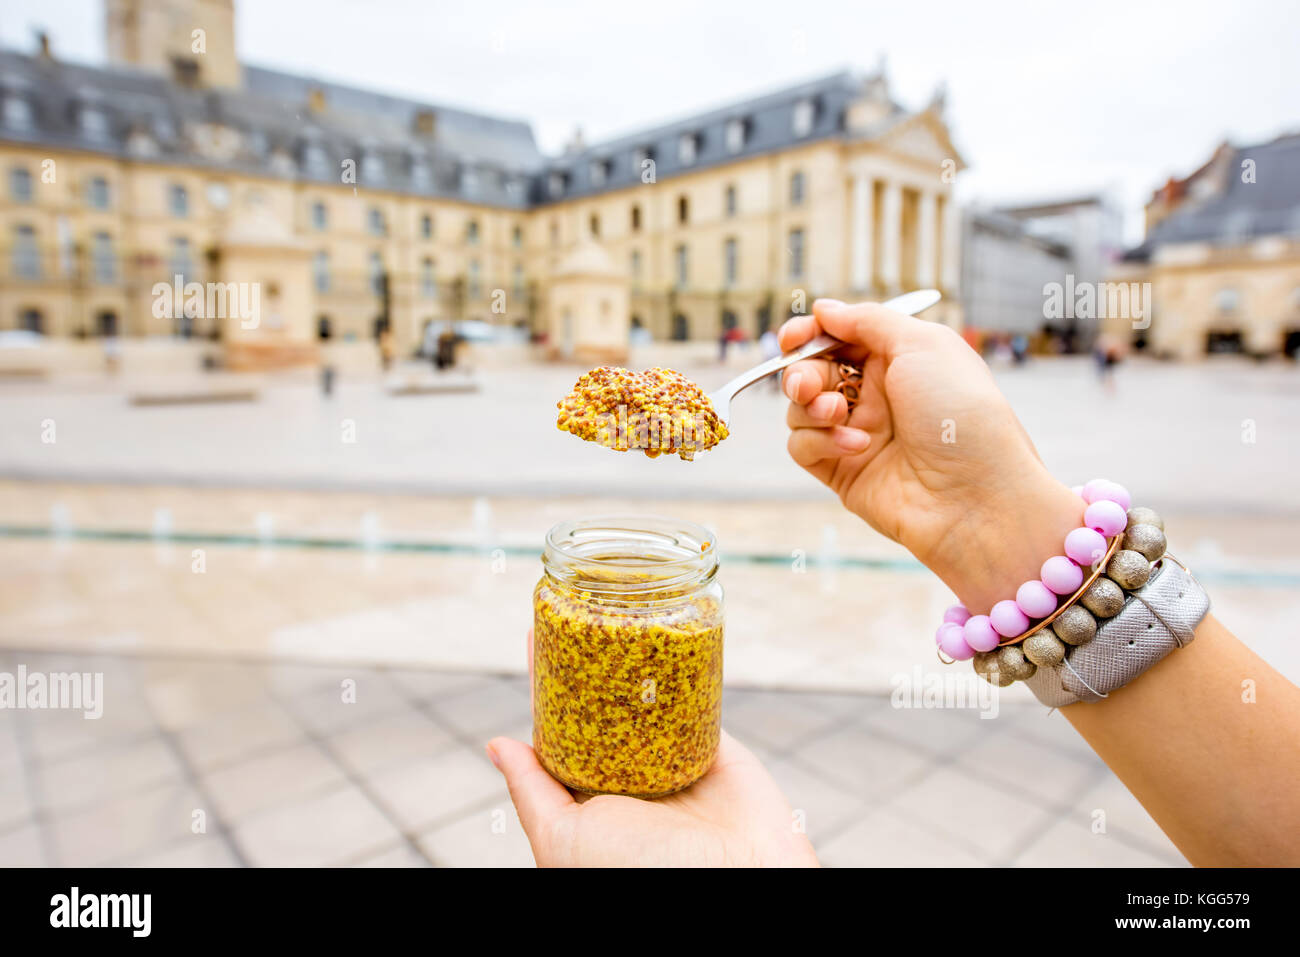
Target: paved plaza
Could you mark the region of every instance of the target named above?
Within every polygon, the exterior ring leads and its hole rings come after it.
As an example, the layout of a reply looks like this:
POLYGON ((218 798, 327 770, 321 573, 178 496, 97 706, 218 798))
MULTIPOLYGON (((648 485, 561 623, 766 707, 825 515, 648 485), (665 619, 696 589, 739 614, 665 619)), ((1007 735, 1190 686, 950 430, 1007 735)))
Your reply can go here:
MULTIPOLYGON (((483 743, 499 733, 529 741, 528 688, 519 677, 450 672, 276 665, 150 657, 60 657, 13 653, 0 656, 0 669, 93 670, 104 673, 104 717, 86 721, 79 712, 0 712, 0 861, 8 865, 263 866, 530 866, 534 861, 500 777, 484 756, 483 743), (355 689, 355 702, 344 703, 344 686, 355 689)), ((1164 835, 1060 717, 1034 707, 1009 706, 989 720, 972 711, 898 711, 880 696, 734 691, 724 697, 724 724, 762 759, 786 794, 826 865, 991 866, 1016 864, 1162 866, 1185 863, 1164 835), (999 821, 996 827, 964 826, 974 820, 999 821)))
MULTIPOLYGON (((1157 827, 1058 715, 1045 713, 1019 685, 1002 694, 994 720, 973 709, 896 709, 890 692, 936 674, 966 673, 936 661, 928 631, 952 596, 928 571, 851 515, 785 458, 782 399, 761 389, 738 403, 735 437, 693 463, 615 455, 554 431, 551 405, 577 371, 553 367, 482 377, 476 394, 394 397, 377 381, 346 382, 334 399, 322 399, 308 380, 271 380, 254 403, 138 408, 126 403, 123 384, 100 379, 0 386, 0 670, 103 672, 107 707, 98 722, 64 711, 0 711, 0 862, 19 864, 530 864, 531 856, 483 744, 496 733, 529 739, 524 643, 542 539, 550 524, 580 515, 661 512, 707 524, 718 534, 728 604, 724 725, 762 757, 799 811, 827 865, 1179 864, 1183 861, 1157 827), (954 800, 972 817, 1011 822, 996 829, 951 826, 954 800), (340 425, 351 421, 358 441, 341 441, 340 425), (351 682, 357 701, 342 702, 340 685, 351 682)), ((1165 514, 1172 549, 1207 585, 1219 617, 1293 680, 1300 680, 1300 653, 1291 624, 1300 617, 1300 512, 1291 491, 1297 456, 1292 423, 1300 410, 1296 370, 1283 364, 1124 365, 1113 396, 1102 391, 1087 364, 1071 360, 998 370, 999 379, 1058 476, 1121 478, 1165 514)))

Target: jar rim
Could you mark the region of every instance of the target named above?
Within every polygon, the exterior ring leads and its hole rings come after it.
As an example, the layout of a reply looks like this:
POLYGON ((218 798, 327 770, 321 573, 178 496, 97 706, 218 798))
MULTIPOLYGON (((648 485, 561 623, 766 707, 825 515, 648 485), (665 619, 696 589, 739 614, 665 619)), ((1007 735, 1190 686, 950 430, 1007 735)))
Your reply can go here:
POLYGON ((548 575, 579 585, 587 590, 626 594, 705 583, 716 572, 718 561, 716 535, 697 523, 659 516, 617 515, 563 521, 556 524, 546 533, 543 564, 548 575), (611 578, 598 573, 609 570, 648 574, 641 580, 611 578))

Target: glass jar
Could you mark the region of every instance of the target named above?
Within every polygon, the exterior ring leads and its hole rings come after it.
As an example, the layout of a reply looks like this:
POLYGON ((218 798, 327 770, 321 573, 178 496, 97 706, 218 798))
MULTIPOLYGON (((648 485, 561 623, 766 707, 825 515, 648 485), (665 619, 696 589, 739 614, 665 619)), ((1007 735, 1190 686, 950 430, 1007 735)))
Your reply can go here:
POLYGON ((723 645, 723 595, 717 572, 716 540, 707 530, 691 523, 655 518, 627 518, 563 522, 548 531, 543 557, 544 573, 534 592, 534 747, 543 766, 565 786, 588 792, 657 797, 681 790, 699 779, 714 762, 720 734, 723 645))

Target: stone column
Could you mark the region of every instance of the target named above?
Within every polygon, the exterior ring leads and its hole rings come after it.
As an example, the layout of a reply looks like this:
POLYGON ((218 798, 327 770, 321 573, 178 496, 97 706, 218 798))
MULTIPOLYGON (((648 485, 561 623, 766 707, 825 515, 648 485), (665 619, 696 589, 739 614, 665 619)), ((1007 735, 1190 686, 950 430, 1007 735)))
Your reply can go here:
POLYGON ((924 189, 920 194, 917 207, 916 256, 916 281, 919 288, 928 288, 934 285, 936 277, 937 256, 936 237, 936 221, 937 209, 934 192, 924 189))
POLYGON ((852 227, 851 255, 852 259, 851 277, 853 291, 860 293, 870 293, 873 277, 873 180, 865 174, 857 173, 853 182, 851 219, 852 227))
POLYGON ((880 245, 880 281, 884 285, 886 295, 892 295, 899 289, 900 281, 902 226, 902 189, 898 183, 885 181, 882 197, 880 245))
POLYGON ((950 192, 945 195, 944 202, 941 245, 942 253, 942 273, 940 277, 940 285, 946 293, 952 294, 960 286, 961 224, 960 211, 954 194, 950 192))

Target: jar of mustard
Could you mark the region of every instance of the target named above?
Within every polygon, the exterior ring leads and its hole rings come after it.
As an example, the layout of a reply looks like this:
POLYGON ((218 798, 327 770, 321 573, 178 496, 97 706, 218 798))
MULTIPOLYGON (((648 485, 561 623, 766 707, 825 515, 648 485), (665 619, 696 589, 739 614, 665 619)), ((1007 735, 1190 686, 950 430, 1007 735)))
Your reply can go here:
POLYGON ((716 539, 705 528, 687 522, 650 518, 563 521, 548 532, 543 555, 544 573, 534 592, 534 747, 543 766, 565 786, 591 793, 657 797, 676 792, 698 780, 714 762, 720 734, 723 646, 723 594, 717 575, 716 539))

